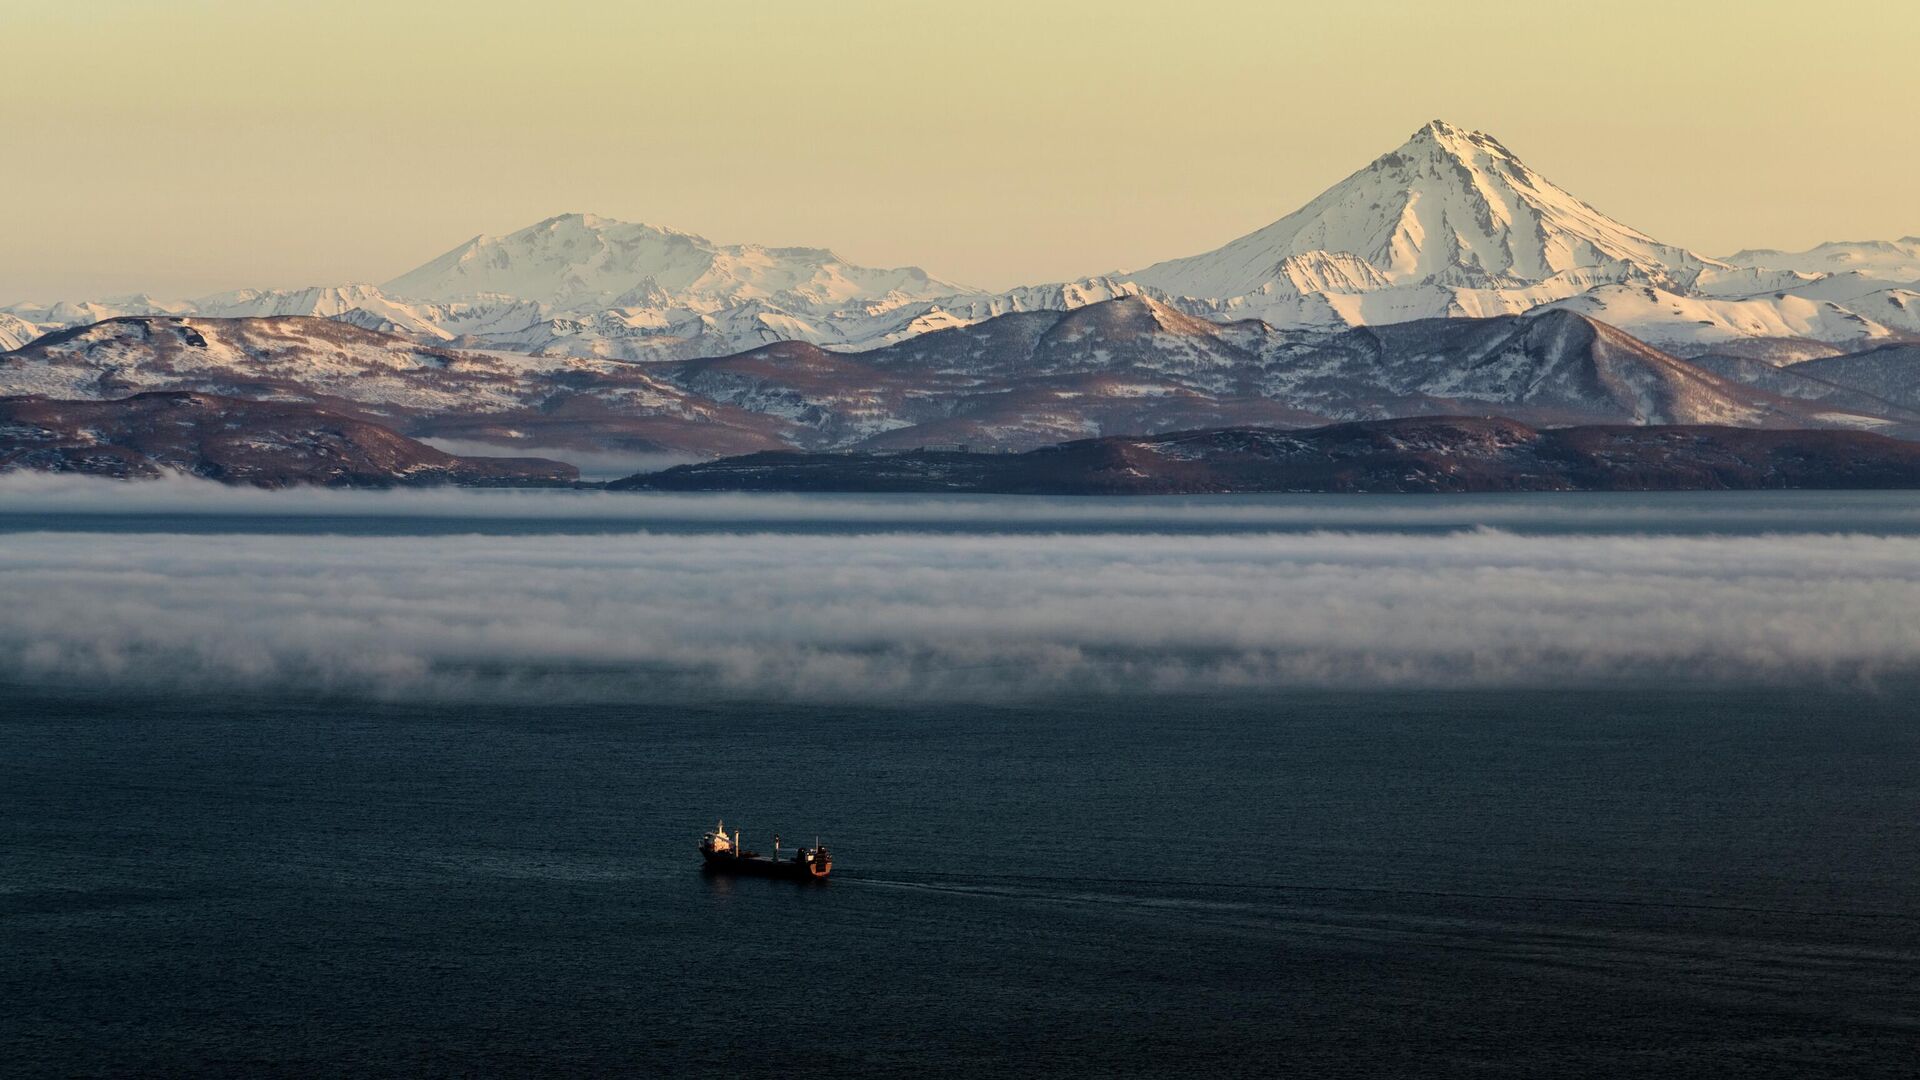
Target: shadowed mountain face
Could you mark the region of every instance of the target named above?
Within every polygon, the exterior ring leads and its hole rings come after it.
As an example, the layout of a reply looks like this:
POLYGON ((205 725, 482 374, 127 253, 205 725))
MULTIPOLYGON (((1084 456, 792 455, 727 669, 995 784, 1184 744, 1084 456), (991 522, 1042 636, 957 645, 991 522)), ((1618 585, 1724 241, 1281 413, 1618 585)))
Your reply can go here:
POLYGON ((1254 319, 1220 324, 1190 316, 1147 296, 1127 296, 1066 311, 1015 312, 862 352, 836 352, 788 341, 730 356, 666 363, 513 355, 420 345, 392 334, 312 318, 207 319, 179 316, 125 318, 60 332, 0 358, 0 394, 94 401, 161 389, 308 402, 415 436, 474 440, 535 453, 598 449, 718 456, 774 449, 902 449, 933 445, 1021 451, 1079 438, 1229 426, 1310 427, 1337 421, 1440 414, 1503 415, 1534 424, 1630 423, 1920 430, 1920 407, 1876 393, 1814 394, 1783 374, 1684 362, 1601 323, 1562 309, 1486 319, 1443 319, 1333 331, 1278 330, 1254 319))
POLYGON ((783 343, 740 355, 661 367, 661 378, 688 392, 794 422, 805 433, 794 443, 803 448, 904 447, 951 443, 1025 449, 1099 433, 1154 431, 1228 422, 1294 426, 1321 422, 1321 415, 1260 392, 1256 374, 1262 362, 1260 348, 1271 332, 1257 324, 1216 325, 1193 319, 1146 298, 1132 297, 1061 312, 1015 313, 860 353, 834 353, 798 343, 783 343))
POLYGON ((1898 407, 1920 410, 1920 343, 1885 346, 1859 353, 1809 360, 1791 366, 1788 370, 1796 374, 1839 384, 1876 397, 1898 407))
POLYGON ((1441 417, 1353 423, 1299 431, 1242 428, 1078 441, 1016 455, 918 451, 895 454, 757 454, 638 475, 609 485, 617 490, 978 493, 1088 495, 1296 492, 1393 493, 1694 490, 1810 488, 1906 488, 1920 486, 1920 445, 1861 432, 1749 429, 1697 426, 1593 426, 1541 430, 1501 418, 1441 417))
POLYGON ((1433 320, 1332 332, 1280 331, 1254 321, 1220 324, 1189 317, 1147 297, 1129 297, 1065 312, 1021 312, 851 355, 790 342, 735 356, 662 366, 660 377, 691 393, 791 421, 806 433, 794 443, 803 448, 900 448, 948 444, 1023 450, 1075 437, 1143 433, 1225 425, 1309 426, 1330 421, 1416 415, 1498 413, 1534 423, 1728 424, 1761 427, 1898 426, 1920 422, 1920 415, 1876 399, 1860 417, 1843 401, 1817 405, 1731 379, 1668 355, 1605 325, 1564 310, 1480 320, 1433 320))
POLYGON ((1697 358, 1693 363, 1729 379, 1779 395, 1849 412, 1902 417, 1920 414, 1920 346, 1905 344, 1883 346, 1856 353, 1819 357, 1778 365, 1738 355, 1710 354, 1697 358))
POLYGON ((1324 343, 1281 351, 1292 365, 1278 366, 1266 389, 1333 415, 1402 415, 1412 412, 1495 412, 1546 423, 1611 422, 1666 424, 1725 423, 1758 426, 1804 426, 1810 420, 1796 404, 1732 383, 1587 318, 1558 310, 1532 316, 1474 320, 1434 320, 1348 331, 1324 343))
POLYGON ((40 399, 0 399, 0 472, 24 469, 126 478, 152 478, 168 473, 181 473, 236 484, 275 488, 296 484, 339 487, 384 487, 420 484, 554 484, 571 482, 579 474, 570 464, 538 459, 462 457, 445 453, 371 423, 299 403, 243 400, 196 393, 161 392, 108 401, 52 401, 40 399))

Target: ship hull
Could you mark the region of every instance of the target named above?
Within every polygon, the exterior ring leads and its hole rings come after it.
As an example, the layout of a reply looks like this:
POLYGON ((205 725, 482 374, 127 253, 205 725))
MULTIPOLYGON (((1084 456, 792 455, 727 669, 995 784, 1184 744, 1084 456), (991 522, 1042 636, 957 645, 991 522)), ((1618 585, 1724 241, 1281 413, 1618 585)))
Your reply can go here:
POLYGON ((705 852, 703 869, 710 873, 762 877, 801 881, 824 881, 831 872, 831 862, 808 863, 792 860, 775 860, 758 855, 739 856, 723 852, 719 853, 705 852))

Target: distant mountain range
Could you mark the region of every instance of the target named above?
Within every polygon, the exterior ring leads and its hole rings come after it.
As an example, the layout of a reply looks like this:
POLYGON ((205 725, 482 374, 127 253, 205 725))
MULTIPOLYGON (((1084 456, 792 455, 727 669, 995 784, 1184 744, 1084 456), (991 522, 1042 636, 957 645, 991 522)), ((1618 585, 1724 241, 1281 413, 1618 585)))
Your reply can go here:
POLYGON ((1211 252, 1103 276, 989 294, 917 270, 860 268, 823 249, 722 245, 676 230, 566 214, 499 238, 478 237, 389 282, 284 291, 242 290, 180 303, 140 296, 0 310, 0 396, 101 403, 159 391, 307 405, 414 438, 495 444, 516 453, 639 452, 711 457, 778 449, 887 451, 932 446, 1021 451, 1072 440, 1224 427, 1295 428, 1426 415, 1504 416, 1528 425, 1727 425, 1771 429, 1849 428, 1920 437, 1920 238, 1707 258, 1624 226, 1534 172, 1492 137, 1436 121, 1291 215, 1211 252))
POLYGON ((31 395, 60 400, 107 401, 145 392, 184 391, 225 397, 305 402, 418 436, 474 439, 511 447, 557 447, 723 454, 790 445, 786 421, 698 397, 668 382, 659 366, 566 357, 543 358, 433 346, 345 322, 311 317, 204 318, 195 316, 129 316, 55 332, 15 352, 0 354, 0 395, 31 395))
POLYGON ((313 317, 213 319, 190 316, 124 317, 57 332, 0 357, 0 394, 98 402, 162 390, 309 403, 419 438, 477 441, 521 453, 612 451, 720 456, 766 449, 893 450, 932 445, 1021 451, 1078 438, 1223 426, 1308 427, 1340 421, 1431 415, 1503 415, 1534 424, 1728 424, 1760 428, 1853 428, 1920 437, 1920 346, 1894 345, 1780 366, 1740 355, 1712 354, 1684 361, 1586 316, 1553 307, 1523 316, 1431 320, 1338 330, 1280 330, 1253 319, 1218 324, 1140 295, 1062 311, 1015 312, 861 352, 839 352, 800 342, 782 342, 727 356, 647 363, 459 349, 313 317))
POLYGON ((1217 320, 1257 318, 1279 329, 1328 329, 1438 318, 1519 314, 1547 305, 1566 306, 1685 358, 1732 344, 1800 359, 1920 336, 1920 239, 1825 244, 1801 254, 1751 249, 1717 260, 1654 239, 1605 215, 1537 173, 1491 136, 1436 121, 1290 215, 1208 253, 1075 281, 988 292, 939 279, 917 268, 875 269, 853 265, 826 249, 720 244, 674 229, 570 213, 501 237, 478 236, 392 281, 295 290, 243 290, 174 303, 145 296, 0 307, 0 347, 16 346, 42 332, 122 315, 317 316, 436 343, 549 355, 665 360, 723 355, 782 340, 856 351, 1013 312, 1068 309, 1127 295, 1146 295, 1190 315, 1217 320))

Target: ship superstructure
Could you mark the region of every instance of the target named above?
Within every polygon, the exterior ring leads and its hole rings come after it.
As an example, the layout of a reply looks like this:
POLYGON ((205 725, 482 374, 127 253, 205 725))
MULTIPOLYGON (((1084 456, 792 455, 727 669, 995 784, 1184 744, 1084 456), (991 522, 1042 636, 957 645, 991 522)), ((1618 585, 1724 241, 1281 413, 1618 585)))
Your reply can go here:
POLYGON ((773 854, 769 856, 745 849, 741 841, 739 830, 728 831, 722 821, 702 837, 699 847, 706 871, 809 881, 825 880, 833 868, 831 852, 817 840, 812 847, 800 847, 789 857, 783 857, 780 837, 776 834, 773 839, 773 854))

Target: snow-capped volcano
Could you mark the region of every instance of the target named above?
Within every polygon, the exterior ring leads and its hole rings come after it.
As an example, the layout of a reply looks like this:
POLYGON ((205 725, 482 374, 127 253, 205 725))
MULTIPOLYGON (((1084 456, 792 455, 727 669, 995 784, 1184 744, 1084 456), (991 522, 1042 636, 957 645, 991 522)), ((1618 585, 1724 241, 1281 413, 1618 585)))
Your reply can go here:
POLYGON ((621 222, 582 213, 553 217, 503 237, 480 236, 381 286, 388 295, 447 302, 480 295, 504 295, 548 305, 559 311, 594 311, 619 308, 675 306, 704 313, 749 301, 818 309, 855 302, 923 300, 975 291, 932 277, 918 268, 876 269, 848 264, 829 249, 720 245, 694 234, 648 224, 621 222))
POLYGON ((1253 294, 1276 282, 1297 291, 1360 292, 1386 286, 1423 285, 1498 289, 1533 285, 1570 271, 1599 267, 1639 275, 1652 282, 1686 286, 1711 262, 1684 249, 1659 242, 1612 219, 1535 172, 1491 136, 1436 120, 1417 131, 1405 144, 1343 180, 1294 213, 1209 253, 1159 263, 1126 277, 1175 296, 1226 299, 1253 294), (1324 280, 1327 268, 1338 268, 1332 281, 1324 280))
POLYGON ((1808 252, 1743 251, 1720 262, 1660 241, 1609 217, 1531 169, 1493 137, 1436 120, 1294 213, 1209 253, 1157 263, 1142 270, 986 293, 936 278, 915 267, 879 269, 853 265, 827 249, 718 244, 687 231, 576 214, 556 216, 502 237, 480 236, 385 284, 224 293, 184 303, 139 296, 76 303, 22 304, 1 308, 0 346, 21 344, 46 332, 120 316, 319 316, 436 345, 560 357, 676 362, 794 340, 841 351, 864 351, 1011 313, 1067 310, 1125 297, 1146 297, 1183 315, 1224 323, 1256 319, 1275 328, 1329 330, 1452 318, 1493 318, 1559 305, 1625 330, 1683 358, 1724 350, 1797 359, 1920 338, 1920 239, 1823 245, 1808 252))

